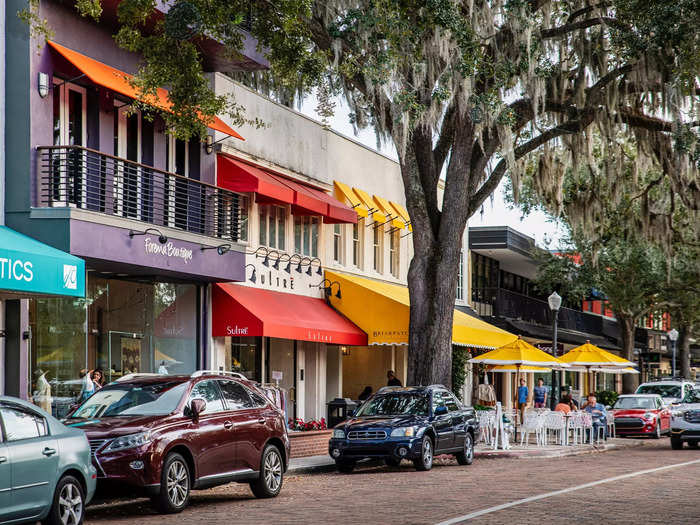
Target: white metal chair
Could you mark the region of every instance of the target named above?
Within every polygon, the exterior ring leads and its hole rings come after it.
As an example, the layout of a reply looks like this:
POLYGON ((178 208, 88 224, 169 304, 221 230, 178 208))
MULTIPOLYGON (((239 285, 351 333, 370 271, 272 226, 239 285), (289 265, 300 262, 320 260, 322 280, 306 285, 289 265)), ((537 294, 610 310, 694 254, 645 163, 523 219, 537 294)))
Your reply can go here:
POLYGON ((495 420, 496 410, 481 410, 476 413, 478 413, 479 423, 481 431, 480 439, 487 445, 491 445, 496 437, 494 436, 495 430, 495 420))
POLYGON ((563 413, 556 411, 551 411, 544 414, 546 430, 549 434, 550 431, 553 435, 555 440, 561 445, 563 445, 565 441, 564 437, 564 433, 566 429, 566 422, 563 413))
POLYGON ((521 446, 527 446, 529 442, 530 433, 535 433, 537 446, 542 446, 544 443, 544 427, 543 423, 544 421, 540 413, 533 411, 527 411, 525 414, 525 418, 523 423, 520 427, 521 435, 521 446))
POLYGON ((606 418, 608 433, 609 436, 614 438, 615 436, 615 419, 614 414, 612 411, 608 411, 607 414, 606 418))
POLYGON ((586 433, 588 430, 589 442, 592 446, 593 442, 593 423, 592 416, 587 412, 583 411, 581 412, 582 424, 582 443, 585 443, 586 437, 586 433))

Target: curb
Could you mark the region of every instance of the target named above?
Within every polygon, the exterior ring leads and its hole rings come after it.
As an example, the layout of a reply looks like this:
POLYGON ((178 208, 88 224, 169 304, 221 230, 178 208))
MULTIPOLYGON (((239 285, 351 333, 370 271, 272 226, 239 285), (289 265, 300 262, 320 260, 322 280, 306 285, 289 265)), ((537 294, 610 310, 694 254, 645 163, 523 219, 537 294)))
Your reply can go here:
MULTIPOLYGON (((563 450, 538 450, 534 447, 527 450, 507 451, 489 450, 476 451, 474 455, 475 459, 498 459, 502 458, 515 459, 540 459, 568 457, 601 453, 611 451, 642 447, 646 444, 640 441, 632 441, 628 443, 615 443, 587 446, 583 448, 563 450)), ((290 466, 285 474, 289 476, 335 472, 336 468, 335 463, 329 458, 327 462, 310 465, 290 466)), ((363 461, 361 466, 381 466, 384 461, 378 460, 363 461)), ((436 460, 442 456, 436 456, 436 460)))

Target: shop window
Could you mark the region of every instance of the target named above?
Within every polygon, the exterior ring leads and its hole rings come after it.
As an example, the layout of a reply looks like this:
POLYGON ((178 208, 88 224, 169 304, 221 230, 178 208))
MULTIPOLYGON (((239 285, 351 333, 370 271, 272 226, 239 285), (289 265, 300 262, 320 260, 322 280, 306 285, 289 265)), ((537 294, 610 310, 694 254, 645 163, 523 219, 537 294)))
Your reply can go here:
POLYGON ((344 264, 344 244, 343 225, 339 224, 333 224, 333 261, 339 264, 344 264))
POLYGON ((382 242, 383 232, 381 227, 373 227, 373 269, 377 272, 382 273, 383 265, 383 257, 382 242))
POLYGON ((399 231, 392 231, 389 236, 389 258, 390 256, 389 264, 391 273, 395 278, 399 279, 400 263, 400 242, 399 231))
POLYGON ((256 381, 261 381, 261 365, 262 359, 261 348, 262 338, 258 337, 230 337, 230 348, 226 360, 226 368, 230 371, 240 373, 249 379, 256 381))
POLYGON ((457 282, 456 295, 456 299, 460 301, 464 301, 464 266, 463 262, 464 256, 464 252, 460 251, 459 257, 458 270, 457 282))
POLYGON ((308 216, 295 216, 294 221, 295 252, 300 255, 312 257, 318 257, 318 244, 320 225, 320 218, 308 216))
POLYGON ((286 208, 272 205, 259 205, 259 244, 282 251, 285 251, 286 222, 286 208))
POLYGON ((249 199, 247 195, 240 195, 239 198, 239 220, 238 239, 240 242, 247 243, 249 239, 249 235, 248 231, 249 227, 249 199))
POLYGON ((357 223, 352 225, 352 232, 353 238, 352 242, 353 256, 353 266, 362 270, 363 264, 363 247, 364 219, 359 219, 357 223))

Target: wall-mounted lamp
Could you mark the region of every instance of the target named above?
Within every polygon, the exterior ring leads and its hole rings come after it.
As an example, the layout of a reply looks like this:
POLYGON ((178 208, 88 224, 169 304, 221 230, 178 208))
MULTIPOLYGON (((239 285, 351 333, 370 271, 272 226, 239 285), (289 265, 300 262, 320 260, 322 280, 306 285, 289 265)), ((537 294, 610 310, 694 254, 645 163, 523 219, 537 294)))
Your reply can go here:
POLYGON ((291 256, 285 253, 281 254, 280 254, 273 265, 274 270, 279 270, 279 266, 282 259, 282 257, 287 257, 285 260, 287 263, 285 270, 287 273, 291 273, 291 267, 289 261, 291 260, 291 256))
POLYGON ((142 232, 134 230, 129 230, 129 237, 132 238, 135 236, 146 235, 150 233, 158 233, 158 240, 160 244, 165 244, 168 242, 168 238, 157 229, 155 228, 148 228, 142 232))
POLYGON ((251 281, 249 282, 255 283, 256 281, 256 269, 254 265, 252 264, 247 264, 245 267, 246 270, 248 267, 252 267, 253 269, 253 271, 249 279, 251 281))
POLYGON ((49 93, 49 75, 44 72, 38 72, 38 91, 41 98, 46 98, 49 93))
POLYGON ((203 251, 211 249, 216 249, 219 255, 223 255, 230 251, 231 247, 231 244, 226 243, 218 246, 201 246, 201 251, 203 251))
POLYGON ((208 135, 206 136, 205 145, 205 150, 207 154, 211 154, 213 153, 214 145, 213 137, 212 135, 208 135))
POLYGON ((321 261, 318 257, 314 257, 311 261, 310 266, 309 264, 309 269, 307 272, 308 275, 311 275, 311 264, 313 264, 313 262, 318 262, 318 267, 316 272, 319 276, 323 275, 322 265, 321 261))
MULTIPOLYGON (((298 264, 296 270, 298 273, 302 273, 302 266, 309 264, 309 269, 310 267, 311 259, 307 257, 305 257, 300 259, 298 264), (307 263, 303 262, 305 261, 309 261, 307 263)), ((308 275, 311 275, 311 272, 307 272, 308 275)))
POLYGON ((270 250, 272 251, 268 251, 265 255, 262 263, 264 267, 269 267, 269 263, 270 255, 275 254, 277 254, 277 258, 279 259, 279 252, 278 252, 274 250, 270 250))
POLYGON ((321 283, 317 284, 310 284, 309 287, 312 288, 323 288, 326 296, 331 297, 333 285, 337 285, 338 289, 335 295, 335 298, 342 299, 342 296, 340 287, 340 283, 337 281, 332 281, 332 282, 328 279, 324 279, 321 283))

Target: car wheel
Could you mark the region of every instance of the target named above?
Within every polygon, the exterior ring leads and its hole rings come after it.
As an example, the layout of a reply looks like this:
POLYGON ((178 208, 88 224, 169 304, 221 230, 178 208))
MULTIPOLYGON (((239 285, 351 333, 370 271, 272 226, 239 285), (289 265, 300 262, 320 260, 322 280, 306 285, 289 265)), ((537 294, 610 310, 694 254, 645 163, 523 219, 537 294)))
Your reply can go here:
POLYGON ((670 442, 671 440, 671 448, 674 450, 679 450, 683 448, 683 441, 680 439, 676 438, 672 436, 670 442))
POLYGON ((81 484, 74 476, 66 475, 58 481, 54 495, 52 506, 47 517, 42 523, 46 525, 80 525, 83 523, 84 511, 84 492, 81 484))
POLYGON ((353 462, 341 461, 336 461, 336 467, 339 472, 348 474, 353 472, 353 471, 355 467, 355 463, 353 462))
POLYGON ((690 448, 698 448, 700 443, 700 442, 696 441, 689 441, 688 444, 690 448))
POLYGON ((465 439, 464 449, 460 453, 456 454, 456 459, 460 465, 471 465, 473 462, 474 454, 474 450, 473 439, 471 433, 467 432, 465 439))
POLYGON ((190 476, 189 467, 185 459, 180 454, 172 453, 167 456, 162 466, 160 489, 159 493, 154 499, 155 507, 159 512, 168 514, 181 512, 188 505, 190 494, 190 476))
POLYGON ((662 421, 658 420, 656 422, 656 427, 654 437, 656 439, 660 439, 661 437, 661 422, 662 421))
POLYGON ((262 454, 259 478, 255 481, 250 483, 251 490, 257 498, 269 498, 276 497, 282 488, 284 472, 284 463, 279 449, 273 445, 267 445, 262 454))
POLYGON ((401 463, 401 461, 402 460, 390 457, 389 458, 385 458, 385 462, 388 466, 395 467, 399 467, 401 463))
POLYGON ((413 460, 414 465, 417 471, 427 471, 432 468, 433 458, 433 443, 429 436, 424 436, 421 445, 421 452, 419 458, 413 460))

